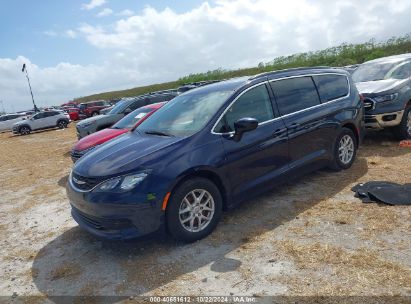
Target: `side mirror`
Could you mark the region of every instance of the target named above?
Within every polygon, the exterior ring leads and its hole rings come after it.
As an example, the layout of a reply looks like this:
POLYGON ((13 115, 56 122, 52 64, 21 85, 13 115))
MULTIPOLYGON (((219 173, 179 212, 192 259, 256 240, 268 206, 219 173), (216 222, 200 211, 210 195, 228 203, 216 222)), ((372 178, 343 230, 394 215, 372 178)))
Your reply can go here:
POLYGON ((125 108, 124 115, 127 115, 131 113, 132 111, 132 109, 131 108, 127 108, 126 110, 125 108))
POLYGON ((237 142, 241 140, 242 136, 245 132, 248 132, 254 130, 258 127, 258 123, 257 119, 253 118, 241 118, 234 123, 234 126, 235 132, 232 138, 233 140, 237 142))

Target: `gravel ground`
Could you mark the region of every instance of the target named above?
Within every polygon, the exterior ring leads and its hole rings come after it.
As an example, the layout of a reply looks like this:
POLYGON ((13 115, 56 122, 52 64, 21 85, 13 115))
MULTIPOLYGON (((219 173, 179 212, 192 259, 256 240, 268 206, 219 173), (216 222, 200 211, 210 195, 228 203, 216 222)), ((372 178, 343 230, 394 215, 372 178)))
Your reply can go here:
POLYGON ((358 157, 352 168, 343 172, 320 171, 290 182, 248 202, 225 214, 216 231, 204 240, 191 244, 179 244, 162 236, 126 242, 108 242, 97 239, 80 230, 71 218, 64 187, 72 164, 68 152, 76 140, 74 124, 67 129, 38 132, 25 137, 4 133, 0 134, 0 239, 0 296, 18 295, 37 296, 36 302, 53 301, 53 296, 70 295, 132 296, 141 295, 249 295, 357 296, 411 295, 411 208, 407 206, 389 206, 374 204, 362 204, 349 189, 355 184, 372 180, 385 180, 402 183, 411 181, 411 148, 398 148, 398 143, 387 134, 380 133, 371 135, 360 149, 358 157))

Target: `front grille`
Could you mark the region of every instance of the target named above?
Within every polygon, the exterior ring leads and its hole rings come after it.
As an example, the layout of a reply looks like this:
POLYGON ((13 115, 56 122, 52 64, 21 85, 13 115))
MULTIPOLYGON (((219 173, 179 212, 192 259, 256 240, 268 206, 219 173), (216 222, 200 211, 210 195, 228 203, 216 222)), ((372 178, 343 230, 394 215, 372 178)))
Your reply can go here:
POLYGON ((75 213, 80 219, 82 221, 89 226, 97 230, 119 230, 134 227, 131 221, 127 219, 109 219, 99 218, 92 216, 91 216, 80 211, 76 208, 72 207, 75 213))
POLYGON ((77 162, 76 161, 87 153, 95 149, 98 146, 94 146, 85 150, 79 151, 75 150, 71 150, 70 155, 71 153, 71 157, 73 161, 73 162, 77 162))
POLYGON ((364 102, 364 109, 367 110, 372 110, 374 107, 375 102, 370 98, 365 98, 363 104, 364 102))
POLYGON ((92 189, 101 182, 104 181, 100 178, 83 177, 73 172, 72 173, 72 182, 74 186, 78 189, 85 191, 88 191, 92 189))
POLYGON ((85 154, 83 153, 85 152, 81 151, 72 150, 71 153, 71 157, 73 162, 75 162, 81 157, 85 154))

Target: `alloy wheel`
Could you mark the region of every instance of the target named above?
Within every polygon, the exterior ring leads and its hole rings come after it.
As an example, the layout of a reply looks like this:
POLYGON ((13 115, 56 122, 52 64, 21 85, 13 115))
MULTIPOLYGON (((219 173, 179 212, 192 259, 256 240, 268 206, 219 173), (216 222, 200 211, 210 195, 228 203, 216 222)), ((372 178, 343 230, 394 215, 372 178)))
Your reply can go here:
POLYGON ((406 123, 407 131, 408 134, 411 138, 411 111, 408 112, 407 121, 407 125, 406 123))
POLYGON ((183 199, 180 204, 179 211, 179 218, 180 222, 184 229, 190 232, 197 232, 201 231, 207 227, 210 223, 213 218, 215 211, 215 203, 213 198, 211 194, 207 191, 203 189, 196 189, 189 192, 183 199))
POLYGON ((338 154, 339 152, 339 158, 341 162, 345 165, 349 164, 352 160, 354 153, 355 145, 352 137, 348 135, 344 135, 341 139, 339 143, 338 154))

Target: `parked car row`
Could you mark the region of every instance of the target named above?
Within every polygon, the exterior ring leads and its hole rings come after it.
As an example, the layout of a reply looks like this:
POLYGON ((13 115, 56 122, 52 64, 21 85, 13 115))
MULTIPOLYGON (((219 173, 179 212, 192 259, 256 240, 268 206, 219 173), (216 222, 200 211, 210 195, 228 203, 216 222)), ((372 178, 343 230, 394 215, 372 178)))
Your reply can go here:
POLYGON ((101 115, 89 118, 77 123, 76 127, 77 131, 77 137, 80 139, 97 131, 105 129, 113 125, 126 115, 139 108, 146 105, 170 100, 177 96, 177 93, 169 92, 160 92, 155 94, 148 94, 139 96, 132 98, 124 98, 117 103, 109 112, 104 115, 101 115))
MULTIPOLYGON (((185 241, 193 241, 205 237, 216 227, 223 209, 227 209, 292 177, 326 166, 336 170, 348 169, 354 162, 357 149, 363 136, 364 124, 364 106, 357 89, 349 73, 343 69, 325 68, 301 68, 232 79, 198 87, 181 94, 155 109, 147 105, 127 115, 126 109, 135 101, 143 105, 144 98, 120 101, 111 111, 121 108, 124 118, 110 129, 98 132, 81 139, 71 154, 75 163, 68 180, 67 193, 72 209, 72 216, 82 228, 98 236, 110 239, 127 239, 154 232, 164 227, 175 238, 185 241), (79 159, 74 151, 87 151, 79 159)), ((88 121, 91 125, 100 123, 88 121)))

